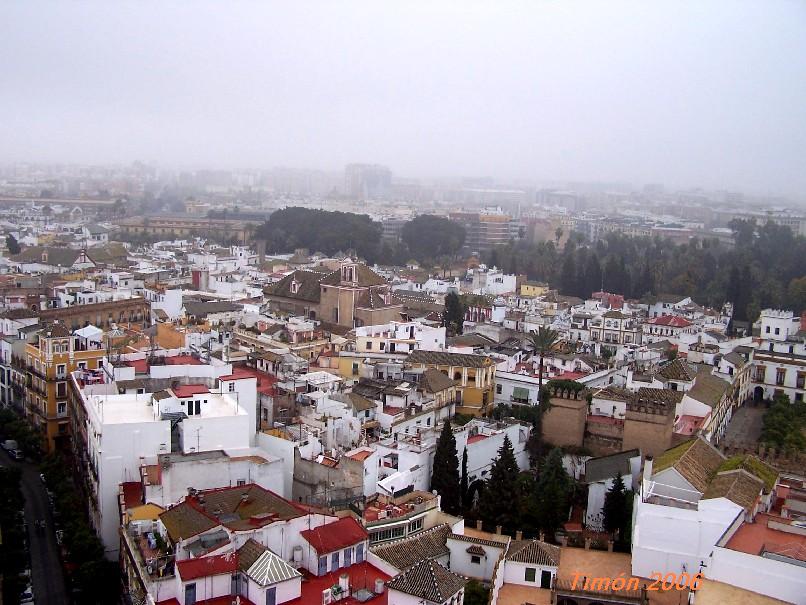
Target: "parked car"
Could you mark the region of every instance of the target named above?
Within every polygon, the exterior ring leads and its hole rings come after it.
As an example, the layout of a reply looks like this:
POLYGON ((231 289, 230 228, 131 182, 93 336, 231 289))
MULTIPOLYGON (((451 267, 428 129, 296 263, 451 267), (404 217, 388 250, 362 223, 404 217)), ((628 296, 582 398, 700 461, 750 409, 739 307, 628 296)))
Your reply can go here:
POLYGON ((34 604, 34 598, 33 589, 30 584, 20 595, 20 604, 27 604, 31 605, 34 604))

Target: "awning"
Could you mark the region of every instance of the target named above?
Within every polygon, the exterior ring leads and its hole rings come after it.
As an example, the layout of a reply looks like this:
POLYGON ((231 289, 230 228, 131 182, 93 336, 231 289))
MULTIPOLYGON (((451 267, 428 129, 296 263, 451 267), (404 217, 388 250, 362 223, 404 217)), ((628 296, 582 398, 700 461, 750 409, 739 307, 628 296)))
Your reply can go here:
POLYGON ((529 400, 529 389, 522 387, 514 387, 513 392, 513 398, 521 400, 529 400))

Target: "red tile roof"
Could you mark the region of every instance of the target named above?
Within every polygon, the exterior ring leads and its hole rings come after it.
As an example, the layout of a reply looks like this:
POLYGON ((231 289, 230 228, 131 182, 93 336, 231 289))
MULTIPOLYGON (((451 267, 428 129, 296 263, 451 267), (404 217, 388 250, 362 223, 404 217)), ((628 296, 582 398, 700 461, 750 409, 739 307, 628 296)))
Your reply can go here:
POLYGON ((126 363, 129 367, 133 367, 136 374, 147 374, 149 371, 149 365, 146 359, 140 359, 136 360, 131 360, 126 363))
POLYGON ((684 328, 693 325, 689 321, 684 318, 672 315, 666 315, 650 319, 647 323, 653 325, 684 328))
POLYGON ((166 365, 204 365, 202 361, 190 355, 178 355, 164 358, 166 365))
MULTIPOLYGON (((388 581, 391 577, 371 564, 365 561, 322 576, 314 576, 306 572, 303 573, 302 591, 301 596, 296 599, 287 602, 283 605, 308 605, 321 603, 323 589, 327 589, 339 583, 339 576, 343 573, 348 573, 352 596, 359 590, 365 589, 372 593, 374 592, 375 580, 380 579, 384 582, 388 581)), ((380 595, 376 595, 364 602, 373 605, 388 605, 388 591, 384 590, 380 595)), ((339 605, 361 605, 362 602, 351 596, 338 601, 339 605)))
POLYGON ((470 436, 467 440, 467 445, 481 441, 488 438, 488 436, 487 435, 479 434, 478 434, 470 436))
POLYGON ((253 378, 257 378, 257 392, 263 394, 273 394, 274 386, 279 380, 275 377, 250 367, 238 367, 233 369, 232 374, 220 377, 220 380, 226 381, 253 378))
POLYGON ((198 384, 194 385, 181 385, 172 389, 177 398, 182 398, 191 397, 195 395, 209 393, 209 389, 205 385, 198 384))
POLYGON ((238 557, 236 551, 224 554, 179 561, 175 564, 182 581, 186 581, 204 577, 208 577, 216 575, 231 574, 237 571, 238 567, 238 557))
POLYGON ((368 535, 365 529, 352 517, 345 517, 335 522, 313 529, 301 531, 301 536, 321 555, 346 548, 366 540, 368 535))

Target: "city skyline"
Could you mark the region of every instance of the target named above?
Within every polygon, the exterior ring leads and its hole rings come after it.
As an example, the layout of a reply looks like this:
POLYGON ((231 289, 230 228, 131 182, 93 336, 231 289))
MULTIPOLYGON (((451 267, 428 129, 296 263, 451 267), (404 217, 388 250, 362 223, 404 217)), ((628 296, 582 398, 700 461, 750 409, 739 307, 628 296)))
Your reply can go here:
POLYGON ((602 8, 587 2, 457 6, 451 3, 403 8, 352 3, 337 8, 323 4, 308 12, 281 6, 235 5, 225 13, 208 4, 115 5, 88 4, 65 7, 34 2, 3 6, 4 22, 16 24, 0 44, 5 54, 16 58, 7 71, 7 93, 0 100, 2 147, 0 161, 126 163, 139 159, 174 165, 240 168, 283 165, 335 171, 354 161, 390 165, 395 174, 415 178, 486 175, 502 180, 663 183, 672 188, 696 187, 801 196, 806 185, 798 160, 806 155, 804 66, 806 45, 798 34, 806 9, 796 3, 680 3, 656 5, 622 2, 602 8))

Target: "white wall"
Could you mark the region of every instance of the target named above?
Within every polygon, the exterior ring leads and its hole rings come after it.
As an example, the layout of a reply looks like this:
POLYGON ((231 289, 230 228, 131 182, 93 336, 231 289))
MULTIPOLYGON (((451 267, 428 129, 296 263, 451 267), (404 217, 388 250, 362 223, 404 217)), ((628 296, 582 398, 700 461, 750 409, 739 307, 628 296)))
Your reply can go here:
POLYGON ((447 541, 447 545, 450 552, 450 568, 453 572, 466 577, 471 577, 489 582, 492 577, 496 563, 506 546, 504 543, 500 548, 490 546, 486 544, 481 546, 487 554, 486 557, 481 557, 480 564, 471 563, 471 555, 466 552, 471 543, 465 541, 453 539, 449 536, 447 541))
POLYGON ((704 571, 704 575, 711 579, 788 602, 806 604, 806 568, 779 561, 732 550, 722 547, 715 547, 709 564, 704 571))
POLYGON ((556 575, 557 567, 544 567, 536 565, 509 561, 504 560, 502 564, 504 571, 504 583, 511 584, 535 587, 539 588, 541 585, 541 575, 544 570, 550 572, 552 576, 556 575), (535 582, 527 582, 525 579, 525 572, 526 568, 532 568, 536 569, 535 582))
POLYGON ((293 483, 294 459, 294 451, 296 447, 294 442, 260 432, 257 435, 257 446, 281 460, 282 468, 283 483, 282 490, 277 492, 280 495, 285 498, 291 498, 293 483))
POLYGON ((637 509, 633 531, 632 575, 648 578, 654 572, 671 573, 698 573, 700 562, 708 558, 714 546, 726 530, 743 511, 741 507, 724 498, 699 501, 697 510, 691 510, 647 503, 636 498, 637 509))

